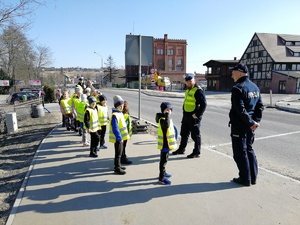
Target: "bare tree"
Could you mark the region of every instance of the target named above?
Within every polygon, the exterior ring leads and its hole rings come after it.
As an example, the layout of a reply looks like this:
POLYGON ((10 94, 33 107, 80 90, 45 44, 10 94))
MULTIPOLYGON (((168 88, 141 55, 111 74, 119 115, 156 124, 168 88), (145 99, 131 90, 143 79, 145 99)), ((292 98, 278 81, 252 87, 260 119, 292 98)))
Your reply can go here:
POLYGON ((42 2, 35 0, 19 0, 19 2, 12 3, 9 1, 4 0, 0 0, 0 27, 2 27, 8 25, 12 23, 17 19, 15 18, 21 17, 23 18, 27 16, 32 15, 33 12, 38 6, 43 4, 42 2))
POLYGON ((38 77, 40 77, 40 75, 42 67, 44 67, 49 66, 53 61, 53 57, 52 59, 53 54, 50 48, 46 46, 42 45, 38 45, 40 46, 36 46, 36 63, 35 61, 36 75, 38 77))

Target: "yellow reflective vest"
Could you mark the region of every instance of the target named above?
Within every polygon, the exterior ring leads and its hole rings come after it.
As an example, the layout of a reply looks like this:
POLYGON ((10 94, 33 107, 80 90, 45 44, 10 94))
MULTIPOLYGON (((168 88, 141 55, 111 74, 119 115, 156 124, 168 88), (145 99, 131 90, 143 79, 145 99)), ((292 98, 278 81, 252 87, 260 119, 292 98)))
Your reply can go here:
POLYGON ((129 135, 131 139, 132 133, 132 128, 131 119, 129 113, 125 113, 127 114, 124 114, 124 118, 127 125, 128 135, 129 133, 129 135))
POLYGON ((62 108, 66 115, 67 114, 71 114, 72 112, 72 108, 70 104, 69 103, 69 98, 67 99, 63 99, 61 100, 61 104, 62 108))
MULTIPOLYGON (((128 132, 126 124, 123 113, 121 112, 113 112, 111 118, 112 120, 113 116, 115 116, 118 122, 118 127, 122 137, 122 140, 128 140, 130 138, 128 132)), ((111 122, 110 123, 109 138, 109 142, 115 143, 116 142, 116 138, 113 132, 111 122)))
POLYGON ((84 122, 84 116, 87 104, 86 102, 80 102, 76 104, 76 109, 77 115, 76 119, 81 122, 84 122))
MULTIPOLYGON (((166 132, 167 138, 168 146, 170 150, 173 150, 177 148, 177 144, 175 136, 175 131, 172 119, 170 119, 170 125, 168 129, 167 130, 167 134, 166 132)), ((163 119, 164 121, 165 117, 164 119, 163 117, 159 119, 158 126, 158 149, 162 150, 163 148, 163 131, 161 127, 160 120, 163 119)))
POLYGON ((198 90, 198 87, 195 87, 190 90, 186 90, 185 94, 184 105, 184 111, 187 112, 193 112, 195 110, 196 106, 196 100, 194 96, 196 91, 198 90))
MULTIPOLYGON (((98 114, 96 109, 88 108, 85 110, 88 111, 90 116, 90 120, 89 123, 90 127, 88 128, 92 131, 90 132, 97 132, 99 129, 98 114)), ((85 128, 83 129, 88 129, 84 126, 85 128)))
POLYGON ((106 126, 108 123, 108 118, 109 120, 108 113, 108 107, 106 106, 97 105, 98 111, 98 117, 100 125, 101 126, 106 126))

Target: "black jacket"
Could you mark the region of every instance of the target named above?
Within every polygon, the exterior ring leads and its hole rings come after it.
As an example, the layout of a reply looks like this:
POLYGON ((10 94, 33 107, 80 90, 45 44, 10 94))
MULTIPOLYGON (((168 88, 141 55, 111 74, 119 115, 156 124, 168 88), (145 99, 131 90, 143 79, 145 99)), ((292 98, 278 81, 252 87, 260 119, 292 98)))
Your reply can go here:
POLYGON ((229 115, 230 121, 231 124, 240 126, 245 128, 249 128, 256 122, 260 122, 264 108, 259 88, 252 82, 251 82, 247 76, 240 78, 233 87, 231 91, 232 92, 231 99, 231 107, 229 115))
POLYGON ((167 136, 167 129, 169 128, 170 124, 170 120, 169 113, 164 114, 162 113, 157 113, 155 118, 157 123, 158 123, 160 119, 160 124, 162 129, 163 135, 163 148, 170 148, 168 147, 167 136), (162 117, 166 119, 161 119, 159 118, 163 118, 162 117))

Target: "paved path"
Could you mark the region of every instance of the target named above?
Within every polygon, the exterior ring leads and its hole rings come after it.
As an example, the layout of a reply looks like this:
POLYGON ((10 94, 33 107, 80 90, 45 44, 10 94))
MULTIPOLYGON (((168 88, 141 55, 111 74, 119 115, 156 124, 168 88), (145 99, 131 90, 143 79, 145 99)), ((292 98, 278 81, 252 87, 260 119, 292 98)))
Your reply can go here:
MULTIPOLYGON (((202 158, 188 159, 184 156, 170 156, 166 171, 172 174, 172 185, 166 186, 157 184, 159 152, 156 148, 156 138, 149 134, 136 134, 128 144, 127 152, 133 164, 127 167, 127 175, 116 175, 112 172, 114 151, 112 143, 108 143, 108 149, 100 151, 99 158, 88 158, 89 151, 80 144, 80 137, 71 132, 67 132, 64 128, 57 127, 48 136, 41 145, 19 194, 8 221, 7 225, 96 225, 102 224, 107 225, 200 225, 300 225, 300 182, 273 173, 260 168, 257 184, 250 187, 245 187, 229 182, 232 178, 237 176, 237 169, 232 158, 209 149, 202 149, 202 158)), ((191 152, 192 144, 188 145, 187 155, 191 152)))

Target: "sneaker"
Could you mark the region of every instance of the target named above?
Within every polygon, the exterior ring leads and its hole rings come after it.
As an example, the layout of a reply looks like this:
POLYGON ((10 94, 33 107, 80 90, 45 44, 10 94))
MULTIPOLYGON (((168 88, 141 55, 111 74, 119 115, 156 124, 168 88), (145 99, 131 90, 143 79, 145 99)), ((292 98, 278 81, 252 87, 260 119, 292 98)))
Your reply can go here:
POLYGON ((87 143, 83 143, 83 147, 89 147, 89 144, 87 143))
POLYGON ((168 178, 172 177, 172 175, 167 173, 165 173, 164 178, 168 178))
POLYGON ((104 143, 101 147, 100 145, 100 149, 107 149, 108 148, 104 143))
POLYGON ((114 173, 119 175, 123 175, 126 174, 126 171, 121 168, 116 168, 118 169, 114 169, 114 173))
POLYGON ((70 131, 72 129, 69 127, 67 127, 67 130, 70 131))
POLYGON ((172 155, 177 155, 186 153, 185 152, 185 150, 177 149, 179 150, 177 150, 173 152, 172 151, 172 155))
POLYGON ((98 145, 96 148, 96 151, 99 151, 100 149, 98 145))
POLYGON ((158 180, 158 183, 164 185, 171 185, 171 181, 165 178, 162 180, 158 180))
POLYGON ((126 167, 122 166, 119 167, 123 170, 126 170, 126 167))

